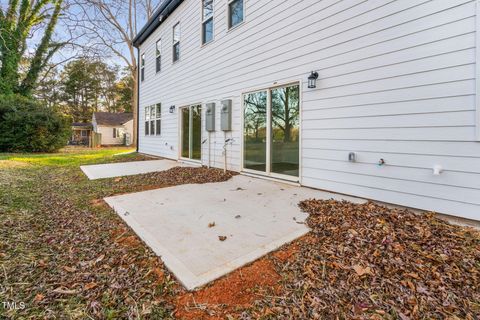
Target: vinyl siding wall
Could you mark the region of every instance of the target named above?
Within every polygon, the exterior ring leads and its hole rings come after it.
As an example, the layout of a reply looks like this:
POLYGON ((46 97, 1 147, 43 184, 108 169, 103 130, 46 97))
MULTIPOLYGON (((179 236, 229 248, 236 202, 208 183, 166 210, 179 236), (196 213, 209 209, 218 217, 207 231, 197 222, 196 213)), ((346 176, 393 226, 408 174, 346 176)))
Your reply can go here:
POLYGON ((225 135, 235 141, 227 147, 228 169, 241 170, 241 95, 246 92, 301 80, 302 100, 301 185, 359 196, 392 203, 480 220, 480 144, 477 140, 476 87, 476 41, 477 35, 476 0, 343 0, 264 1, 245 0, 245 22, 241 25, 227 32, 226 0, 215 0, 214 27, 214 42, 201 46, 201 1, 187 0, 141 46, 140 51, 146 54, 146 80, 140 84, 140 125, 139 152, 178 159, 179 107, 192 104, 217 102, 217 132, 210 134, 203 132, 202 162, 208 165, 208 145, 210 141, 211 166, 222 167, 224 133, 219 130, 219 101, 232 98, 234 111, 233 130, 225 135), (162 102, 162 136, 144 136, 144 107, 162 102), (178 21, 181 29, 181 58, 172 65, 172 27, 178 21), (163 43, 162 72, 155 74, 155 42, 161 38, 163 43), (316 89, 307 89, 306 79, 312 69, 320 73, 316 89), (348 152, 357 152, 357 163, 347 162, 348 152), (440 176, 433 175, 434 165, 440 165, 445 169, 440 176), (381 157, 386 160, 386 166, 376 165, 381 157), (168 110, 172 104, 177 107, 171 115, 168 110))

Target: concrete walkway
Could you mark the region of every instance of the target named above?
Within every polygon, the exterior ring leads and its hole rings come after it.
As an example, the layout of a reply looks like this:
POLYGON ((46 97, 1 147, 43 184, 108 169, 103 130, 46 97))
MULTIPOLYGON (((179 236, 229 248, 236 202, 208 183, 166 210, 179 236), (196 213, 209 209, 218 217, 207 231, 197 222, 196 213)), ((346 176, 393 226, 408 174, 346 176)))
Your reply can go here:
POLYGON ((140 174, 167 170, 179 166, 188 166, 186 165, 175 161, 164 159, 160 160, 142 161, 131 162, 115 163, 94 165, 80 166, 81 170, 85 173, 90 180, 116 177, 140 174))
POLYGON ((330 198, 343 199, 356 202, 361 200, 306 188, 297 187, 270 181, 239 175, 226 182, 218 183, 184 185, 106 198, 104 199, 124 220, 153 250, 186 288, 190 290, 201 286, 261 257, 271 251, 307 233, 309 229, 303 223, 307 216, 297 206, 299 201, 310 198, 326 199, 330 198))

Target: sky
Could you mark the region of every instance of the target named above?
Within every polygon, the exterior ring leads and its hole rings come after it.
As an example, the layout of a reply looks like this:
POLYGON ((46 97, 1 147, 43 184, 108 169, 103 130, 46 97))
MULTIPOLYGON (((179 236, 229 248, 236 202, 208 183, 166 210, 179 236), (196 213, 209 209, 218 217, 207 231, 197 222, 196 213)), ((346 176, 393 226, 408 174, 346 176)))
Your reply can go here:
MULTIPOLYGON (((71 38, 72 33, 75 35, 75 46, 68 46, 59 52, 52 58, 51 62, 55 63, 59 63, 68 59, 72 59, 83 53, 83 49, 91 47, 96 42, 95 38, 86 36, 82 29, 73 27, 75 24, 73 20, 81 18, 81 15, 84 9, 90 16, 94 12, 92 8, 84 4, 80 7, 78 3, 83 0, 65 0, 65 10, 56 28, 54 39, 60 41, 71 38)), ((102 0, 113 8, 116 8, 117 12, 116 16, 119 17, 121 23, 124 24, 126 20, 128 12, 127 8, 120 5, 125 0, 102 0)), ((122 67, 126 66, 126 62, 108 50, 108 54, 102 54, 102 61, 112 65, 118 65, 122 67)), ((33 52, 43 34, 41 29, 32 33, 28 42, 29 52, 33 52)), ((139 31, 147 21, 145 14, 137 14, 137 27, 139 31)), ((128 55, 128 47, 125 43, 121 42, 114 46, 119 51, 128 55)), ((0 6, 4 11, 8 4, 8 0, 0 0, 0 6)), ((153 0, 154 5, 163 0, 153 0)), ((139 3, 147 0, 140 0, 139 3)), ((118 37, 113 38, 118 39, 118 37)))

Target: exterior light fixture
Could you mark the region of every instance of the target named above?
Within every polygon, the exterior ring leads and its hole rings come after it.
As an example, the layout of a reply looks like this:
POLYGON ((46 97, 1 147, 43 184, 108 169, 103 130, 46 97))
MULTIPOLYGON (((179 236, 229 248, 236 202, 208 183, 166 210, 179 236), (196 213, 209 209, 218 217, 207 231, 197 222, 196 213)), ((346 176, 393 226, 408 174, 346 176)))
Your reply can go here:
POLYGON ((169 111, 170 113, 174 113, 175 109, 175 107, 173 104, 171 107, 170 105, 169 111))
POLYGON ((308 78, 308 87, 309 89, 313 89, 316 88, 316 82, 319 76, 317 72, 312 71, 309 77, 308 78))

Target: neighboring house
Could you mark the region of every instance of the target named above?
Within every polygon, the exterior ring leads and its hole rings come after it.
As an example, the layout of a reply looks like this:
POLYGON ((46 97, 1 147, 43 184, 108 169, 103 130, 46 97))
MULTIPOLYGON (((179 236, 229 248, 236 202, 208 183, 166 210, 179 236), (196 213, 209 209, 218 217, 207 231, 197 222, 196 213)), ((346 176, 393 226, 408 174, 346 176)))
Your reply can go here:
POLYGON ((93 131, 98 134, 101 134, 101 145, 122 145, 126 144, 129 145, 132 143, 133 133, 133 113, 120 113, 98 112, 94 112, 92 117, 93 131))
POLYGON ((92 129, 92 124, 90 123, 74 122, 76 123, 72 123, 72 135, 71 140, 68 142, 73 145, 82 145, 89 146, 91 133, 92 129))
POLYGON ((291 1, 277 0, 166 0, 133 41, 139 50, 139 152, 174 159, 189 160, 216 167, 223 167, 225 155, 228 169, 258 176, 295 182, 305 186, 473 219, 480 220, 480 68, 480 18, 478 1, 466 0, 401 1, 369 0, 322 0, 291 1))

